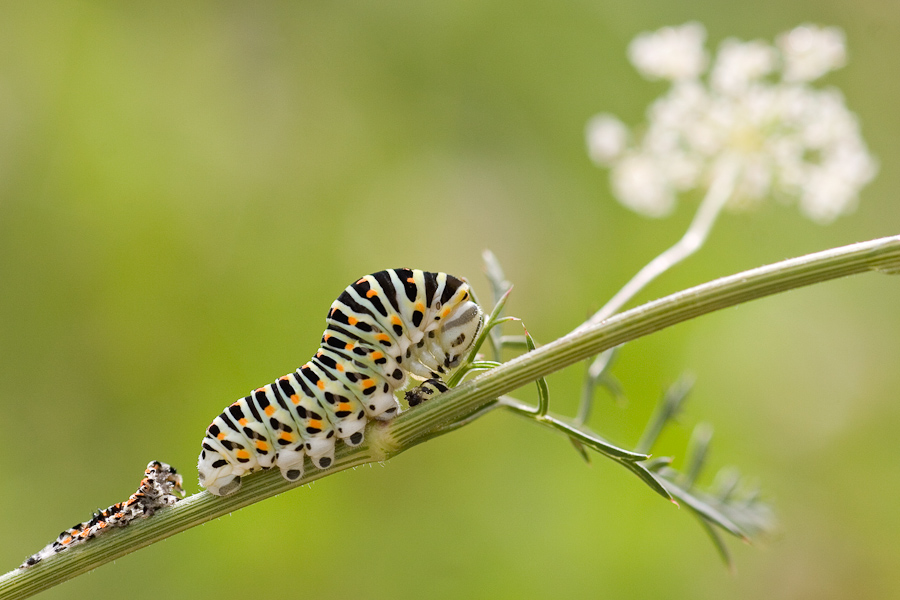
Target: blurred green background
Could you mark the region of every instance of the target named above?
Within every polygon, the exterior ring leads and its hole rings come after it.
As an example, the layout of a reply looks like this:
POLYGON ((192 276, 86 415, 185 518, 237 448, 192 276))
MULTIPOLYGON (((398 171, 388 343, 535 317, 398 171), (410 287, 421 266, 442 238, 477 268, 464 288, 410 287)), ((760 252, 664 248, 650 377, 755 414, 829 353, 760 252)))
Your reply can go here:
MULTIPOLYGON (((640 297, 648 299, 742 269, 850 242, 898 233, 900 174, 900 8, 894 0, 719 2, 388 1, 373 2, 3 2, 0 6, 0 395, 4 433, 0 441, 0 561, 10 570, 71 524, 132 493, 151 458, 175 464, 196 491, 195 461, 205 426, 226 404, 306 361, 317 345, 328 304, 355 277, 387 267, 410 266, 468 276, 483 299, 489 295, 480 264, 481 249, 492 248, 516 286, 509 308, 544 343, 564 334, 607 299, 643 264, 679 236, 692 214, 688 205, 667 221, 647 221, 620 207, 610 195, 606 173, 589 164, 582 129, 593 113, 608 110, 634 125, 665 85, 644 82, 625 60, 626 45, 638 32, 696 19, 706 24, 713 49, 726 36, 768 39, 805 21, 840 26, 847 32, 850 65, 825 80, 842 88, 882 169, 856 214, 823 228, 774 203, 751 215, 725 215, 704 252, 664 277, 640 297)), ((501 411, 379 466, 342 473, 171 538, 49 591, 42 598, 266 597, 365 598, 900 598, 900 435, 900 280, 869 274, 771 298, 697 320, 631 344, 621 354, 615 370, 631 401, 624 410, 602 397, 592 425, 616 442, 633 444, 661 391, 687 369, 698 377, 685 417, 662 439, 664 451, 680 453, 695 422, 715 424, 712 467, 733 464, 759 478, 782 518, 780 537, 758 548, 731 541, 739 573, 731 576, 696 523, 608 460, 584 465, 566 440, 501 411)), ((553 409, 574 412, 583 370, 575 367, 550 378, 553 409)))

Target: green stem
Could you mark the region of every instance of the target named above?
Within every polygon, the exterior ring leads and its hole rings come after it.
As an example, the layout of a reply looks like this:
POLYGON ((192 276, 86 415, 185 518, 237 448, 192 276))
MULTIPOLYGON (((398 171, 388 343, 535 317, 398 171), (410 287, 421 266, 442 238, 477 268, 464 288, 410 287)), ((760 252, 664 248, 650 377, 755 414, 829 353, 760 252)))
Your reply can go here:
POLYGON ((404 449, 413 444, 423 429, 437 428, 480 405, 574 363, 616 346, 704 314, 766 296, 828 280, 873 270, 891 272, 900 269, 900 236, 893 236, 833 249, 783 261, 715 280, 671 295, 618 314, 602 322, 582 326, 566 335, 531 352, 521 355, 430 401, 426 411, 410 411, 399 416, 391 424, 390 433, 397 447, 404 449))
POLYGON ((312 470, 298 482, 288 484, 275 470, 246 477, 239 493, 222 499, 202 491, 168 509, 163 509, 151 518, 110 533, 25 570, 15 570, 0 577, 0 600, 25 598, 159 540, 327 475, 365 463, 383 461, 441 433, 443 427, 477 414, 501 396, 545 376, 607 349, 701 315, 769 295, 832 279, 873 270, 900 272, 900 235, 829 250, 755 269, 713 281, 640 306, 600 322, 581 327, 565 336, 499 366, 386 423, 376 422, 369 425, 366 442, 355 448, 339 445, 333 467, 326 471, 312 470))
MULTIPOLYGON (((637 273, 598 311, 587 320, 586 325, 603 321, 617 312, 645 287, 659 276, 695 253, 704 245, 718 217, 727 203, 732 198, 739 171, 739 164, 734 156, 726 154, 717 161, 712 171, 714 175, 712 181, 687 230, 679 241, 654 258, 637 273)), ((610 360, 613 349, 609 349, 594 359, 589 366, 589 374, 599 373, 610 360)), ((582 397, 578 412, 587 414, 593 401, 593 393, 582 397)))
POLYGON ((534 407, 510 397, 504 396, 499 399, 502 405, 525 417, 538 422, 552 429, 556 430, 614 460, 641 461, 648 459, 649 455, 635 452, 613 445, 594 432, 579 424, 570 423, 563 419, 547 412, 540 414, 534 407))

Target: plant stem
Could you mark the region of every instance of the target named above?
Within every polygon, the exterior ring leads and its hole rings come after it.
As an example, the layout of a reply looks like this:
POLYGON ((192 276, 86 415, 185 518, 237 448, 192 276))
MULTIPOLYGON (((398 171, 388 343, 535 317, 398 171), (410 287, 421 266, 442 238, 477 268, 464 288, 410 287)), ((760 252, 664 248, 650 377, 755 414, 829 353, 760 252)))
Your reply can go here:
MULTIPOLYGON (((717 161, 713 170, 714 174, 713 180, 688 229, 679 241, 649 262, 598 311, 587 320, 581 327, 600 322, 616 313, 640 291, 660 275, 698 251, 705 243, 713 226, 722 210, 732 196, 739 171, 737 161, 733 156, 725 155, 717 161)), ((588 368, 589 376, 602 370, 611 357, 612 348, 593 359, 588 368)), ((592 389, 590 394, 583 395, 578 410, 579 414, 587 415, 590 411, 593 400, 592 389)))
POLYGON ((714 170, 715 176, 689 227, 681 239, 646 265, 598 311, 583 326, 600 322, 616 313, 641 290, 658 276, 696 252, 703 246, 723 207, 732 196, 738 172, 737 162, 731 157, 726 155, 717 164, 714 170))
POLYGON ((0 577, 0 600, 25 598, 157 541, 262 500, 342 470, 367 463, 383 461, 428 439, 454 429, 446 426, 478 414, 502 395, 600 352, 697 316, 773 294, 836 278, 868 271, 900 272, 900 236, 892 236, 795 258, 723 278, 659 299, 599 322, 580 327, 565 336, 503 364, 388 422, 374 422, 367 428, 366 441, 354 449, 341 444, 337 449, 334 466, 326 471, 311 469, 299 482, 288 483, 275 470, 246 477, 239 493, 223 498, 201 492, 145 520, 105 535, 25 570, 15 570, 0 577))

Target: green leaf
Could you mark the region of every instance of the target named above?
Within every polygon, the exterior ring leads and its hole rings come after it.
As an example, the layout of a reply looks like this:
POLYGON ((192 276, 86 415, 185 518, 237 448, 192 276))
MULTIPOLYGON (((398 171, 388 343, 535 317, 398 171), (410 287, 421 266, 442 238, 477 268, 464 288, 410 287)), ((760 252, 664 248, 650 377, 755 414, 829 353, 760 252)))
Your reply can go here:
POLYGON ((527 343, 524 335, 503 335, 499 338, 501 347, 503 348, 515 350, 525 350, 527 347, 527 343))
MULTIPOLYGON (((542 416, 546 415, 549 409, 549 387, 544 376, 536 380, 536 384, 538 389, 539 399, 539 403, 537 413, 538 416, 542 416)), ((526 328, 525 335, 528 351, 532 351, 536 349, 536 344, 526 328)))
POLYGON ((669 387, 658 404, 637 445, 636 450, 649 453, 666 425, 677 416, 693 386, 693 377, 683 374, 676 382, 669 387))
POLYGON ((695 512, 695 514, 702 528, 708 535, 721 559, 733 574, 736 571, 729 551, 724 541, 717 531, 713 527, 703 516, 695 512))
POLYGON ((723 468, 717 473, 711 488, 713 494, 723 502, 728 502, 732 497, 737 489, 741 479, 739 471, 734 468, 723 468))
POLYGON ((681 483, 687 489, 691 489, 699 476, 705 464, 713 431, 712 427, 707 424, 700 424, 694 428, 688 446, 685 471, 681 483))
POLYGON ((586 463, 591 464, 590 456, 587 451, 584 445, 579 441, 575 439, 570 436, 568 439, 576 450, 586 463))
POLYGON ((621 464, 630 470, 643 480, 647 485, 661 496, 673 503, 677 505, 676 501, 660 480, 652 473, 640 462, 626 461, 620 461, 621 464))
POLYGON ((491 250, 487 249, 482 252, 482 258, 484 265, 484 270, 486 277, 491 285, 495 303, 513 286, 506 278, 502 268, 495 254, 491 250))

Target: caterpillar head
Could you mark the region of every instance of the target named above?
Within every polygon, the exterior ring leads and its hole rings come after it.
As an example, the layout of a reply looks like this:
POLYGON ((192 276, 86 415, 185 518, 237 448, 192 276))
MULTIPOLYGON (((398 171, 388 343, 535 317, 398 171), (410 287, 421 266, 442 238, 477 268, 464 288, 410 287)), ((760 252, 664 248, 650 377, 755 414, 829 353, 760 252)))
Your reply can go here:
POLYGON ((444 365, 450 368, 457 367, 473 344, 483 323, 483 313, 480 307, 466 294, 466 300, 457 305, 447 317, 442 324, 439 331, 438 342, 443 354, 447 359, 444 365))

